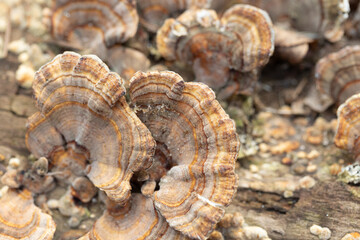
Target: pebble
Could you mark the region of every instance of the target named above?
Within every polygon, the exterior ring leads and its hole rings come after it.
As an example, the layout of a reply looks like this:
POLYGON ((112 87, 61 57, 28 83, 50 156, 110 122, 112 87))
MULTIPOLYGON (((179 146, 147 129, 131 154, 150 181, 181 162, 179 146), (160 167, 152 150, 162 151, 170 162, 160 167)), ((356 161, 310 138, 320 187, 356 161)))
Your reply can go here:
POLYGON ((330 174, 334 176, 338 175, 340 173, 341 169, 341 165, 337 164, 339 163, 335 163, 331 165, 329 169, 330 174))
POLYGON ((316 183, 315 179, 309 176, 306 176, 302 178, 299 181, 300 187, 306 189, 312 188, 316 183))
POLYGON ((316 158, 319 157, 320 153, 316 150, 314 150, 310 151, 307 155, 307 158, 311 160, 316 158))
POLYGON ((284 141, 286 142, 282 142, 276 145, 271 147, 271 150, 270 150, 272 154, 280 154, 292 152, 292 151, 297 149, 298 147, 299 149, 300 143, 297 141, 284 141))
POLYGON ((19 54, 28 50, 29 48, 29 46, 22 37, 21 39, 20 39, 10 42, 8 47, 9 51, 13 52, 17 54, 19 54))
POLYGON ((309 173, 313 173, 317 171, 317 165, 313 164, 309 164, 306 169, 307 172, 309 173))
POLYGON ((302 164, 300 163, 296 163, 291 166, 293 167, 291 167, 295 174, 300 175, 304 174, 306 170, 306 167, 302 164))
POLYGON ((9 161, 9 166, 12 168, 17 168, 19 167, 21 162, 19 158, 11 158, 9 161))
POLYGON ((303 151, 300 151, 296 153, 297 158, 299 158, 303 159, 307 157, 307 153, 303 151))
POLYGON ((59 206, 59 201, 56 199, 49 199, 47 202, 48 207, 51 209, 57 209, 59 206))
POLYGON ((29 54, 26 52, 21 53, 18 57, 18 60, 22 63, 24 63, 29 60, 29 54))
POLYGON ((307 128, 303 137, 304 140, 309 143, 314 145, 318 145, 322 143, 323 139, 323 135, 321 131, 317 128, 313 126, 307 128))
POLYGON ((269 151, 270 147, 266 144, 265 143, 261 143, 260 142, 259 147, 260 152, 264 153, 269 151))
POLYGON ((286 190, 286 192, 285 190, 283 194, 284 198, 288 198, 293 197, 294 194, 293 191, 286 190))
POLYGON ((318 225, 314 225, 310 227, 310 232, 314 235, 318 236, 320 238, 318 239, 325 240, 330 239, 331 235, 331 233, 330 229, 326 227, 322 227, 318 225))
POLYGON ((266 231, 262 228, 255 226, 247 226, 249 227, 244 227, 243 230, 247 239, 252 240, 258 240, 256 239, 263 240, 270 240, 266 231))
POLYGON ((252 163, 249 167, 250 172, 255 173, 257 173, 259 170, 258 166, 257 166, 253 164, 252 163))
POLYGON ((283 157, 285 158, 282 158, 281 163, 285 165, 291 165, 292 161, 291 158, 287 157, 283 157))
POLYGON ((33 78, 34 80, 35 71, 32 67, 25 64, 21 64, 17 70, 16 73, 16 79, 21 87, 25 88, 29 88, 32 86, 33 78))
POLYGON ((68 225, 72 228, 75 228, 79 226, 81 222, 81 219, 80 218, 76 216, 71 216, 73 217, 70 217, 68 221, 68 225))

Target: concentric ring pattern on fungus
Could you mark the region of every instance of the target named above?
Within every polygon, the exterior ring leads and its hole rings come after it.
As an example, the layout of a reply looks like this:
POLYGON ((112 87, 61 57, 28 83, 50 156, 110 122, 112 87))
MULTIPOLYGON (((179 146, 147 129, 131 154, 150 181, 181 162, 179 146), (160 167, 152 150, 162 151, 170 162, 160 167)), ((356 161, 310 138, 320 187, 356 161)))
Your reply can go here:
POLYGON ((136 10, 136 2, 133 0, 100 0, 96 1, 88 0, 53 0, 53 13, 51 19, 52 36, 56 39, 71 42, 81 46, 88 46, 92 44, 98 44, 102 41, 105 41, 106 45, 110 46, 116 43, 124 42, 135 35, 138 25, 138 16, 136 10))
POLYGON ((344 103, 346 99, 357 93, 359 93, 360 89, 360 48, 359 44, 354 46, 349 46, 328 55, 319 60, 315 68, 315 76, 316 80, 317 88, 322 96, 329 98, 333 102, 339 104, 344 103))
POLYGON ((45 65, 36 73, 33 88, 39 111, 29 118, 27 127, 26 142, 30 151, 38 158, 43 156, 52 159, 53 154, 60 152, 67 154, 69 144, 75 148, 86 149, 84 156, 88 156, 86 169, 84 171, 94 185, 104 191, 112 200, 123 203, 127 201, 130 196, 131 187, 130 182, 133 172, 148 168, 151 164, 151 159, 156 145, 149 132, 129 107, 124 97, 125 91, 122 80, 115 72, 110 72, 108 68, 100 59, 93 55, 81 56, 71 52, 67 52, 57 56, 49 63, 45 65))
POLYGON ((336 146, 342 149, 348 150, 353 154, 355 159, 358 161, 360 160, 360 143, 359 139, 360 133, 359 134, 360 126, 360 116, 359 112, 360 104, 360 94, 355 94, 339 107, 337 113, 338 118, 338 122, 335 139, 334 140, 336 146))
POLYGON ((236 191, 236 182, 237 178, 234 171, 234 165, 239 148, 239 141, 236 134, 235 125, 215 99, 215 93, 203 83, 185 83, 178 74, 168 71, 160 72, 136 73, 130 81, 130 98, 140 119, 149 129, 158 146, 164 149, 155 153, 155 159, 159 159, 158 154, 162 154, 165 159, 163 167, 168 169, 165 175, 160 176, 160 189, 156 191, 153 196, 156 208, 166 220, 171 227, 194 239, 206 239, 224 214, 224 207, 229 204, 236 191))
POLYGON ((176 230, 172 229, 158 211, 155 209, 153 201, 149 198, 147 198, 140 194, 136 193, 135 192, 125 206, 118 206, 116 203, 108 201, 107 205, 107 209, 103 215, 97 220, 91 231, 78 240, 98 240, 102 239, 106 240, 117 239, 135 240, 139 239, 154 240, 152 239, 163 240, 185 240, 189 239, 176 230))
POLYGON ((0 239, 5 240, 23 239, 32 240, 52 240, 56 226, 50 215, 43 213, 41 209, 35 206, 31 193, 27 190, 20 190, 10 189, 0 199, 0 239))

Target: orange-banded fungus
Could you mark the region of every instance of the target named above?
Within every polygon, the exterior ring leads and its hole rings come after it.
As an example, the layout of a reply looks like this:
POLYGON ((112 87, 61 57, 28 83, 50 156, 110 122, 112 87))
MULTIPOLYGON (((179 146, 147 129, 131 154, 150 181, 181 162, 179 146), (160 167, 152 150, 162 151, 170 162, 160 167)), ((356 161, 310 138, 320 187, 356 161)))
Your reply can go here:
POLYGON ((58 160, 64 154, 76 162, 77 154, 82 153, 84 162, 78 164, 87 168, 82 170, 95 185, 95 186, 106 192, 109 197, 115 201, 123 203, 130 197, 130 182, 133 172, 148 168, 152 163, 151 157, 155 149, 155 143, 146 127, 141 122, 127 104, 124 96, 125 92, 122 79, 115 72, 110 72, 108 68, 100 59, 93 55, 82 56, 71 51, 57 56, 49 63, 45 65, 36 73, 33 88, 39 111, 29 118, 27 127, 26 142, 29 149, 36 157, 47 157, 51 161, 54 157, 58 160))
POLYGON ((318 33, 324 36, 328 40, 332 42, 339 41, 342 37, 344 33, 344 23, 348 16, 350 9, 348 0, 303 0, 301 1, 290 1, 289 14, 292 19, 292 24, 297 30, 318 33))
POLYGON ((360 126, 360 116, 359 112, 360 104, 360 94, 356 94, 351 97, 344 102, 338 109, 337 114, 338 118, 338 122, 335 139, 334 140, 336 146, 342 149, 348 150, 354 154, 355 160, 360 161, 360 137, 359 139, 360 133, 359 134, 360 126))
POLYGON ((30 192, 27 190, 17 190, 9 189, 4 196, 0 198, 0 239, 7 240, 19 239, 38 240, 43 240, 52 239, 56 228, 55 223, 50 215, 43 213, 40 208, 36 207, 30 192))
POLYGON ((179 13, 186 10, 194 7, 201 8, 206 8, 210 7, 211 0, 151 0, 137 0, 137 4, 139 12, 141 24, 148 30, 152 32, 156 32, 161 26, 168 17, 175 17, 179 13))
POLYGON ((203 82, 207 84, 215 90, 223 89, 230 82, 232 71, 251 72, 265 65, 268 61, 274 50, 274 32, 272 27, 272 23, 267 13, 260 9, 249 5, 238 4, 227 10, 220 20, 215 11, 203 9, 190 9, 186 11, 176 19, 168 19, 159 30, 157 36, 157 46, 160 53, 166 60, 178 60, 192 66, 197 81, 203 82))
POLYGON ((168 71, 143 73, 138 71, 130 81, 130 97, 139 118, 148 127, 158 146, 155 156, 154 164, 161 165, 156 169, 167 169, 161 172, 165 175, 149 173, 150 179, 154 178, 159 184, 159 190, 155 190, 153 197, 156 208, 172 228, 191 238, 200 239, 206 239, 224 214, 224 207, 229 205, 236 191, 237 178, 234 170, 234 166, 240 143, 236 134, 235 125, 216 100, 214 92, 203 83, 185 83, 178 74, 168 71))
POLYGON ((124 42, 129 38, 134 36, 137 30, 138 22, 138 16, 136 11, 135 0, 100 0, 96 1, 88 0, 54 0, 53 5, 53 13, 51 19, 51 31, 54 38, 60 40, 74 43, 79 46, 85 46, 88 48, 95 47, 103 41, 109 46, 120 42, 124 42))
POLYGON ((150 240, 155 239, 162 240, 185 240, 189 239, 170 227, 166 221, 156 209, 155 209, 153 201, 149 198, 147 198, 140 194, 134 193, 125 206, 120 206, 112 202, 108 201, 107 205, 107 209, 103 215, 97 220, 91 230, 86 235, 78 240, 99 240, 122 239, 131 240, 142 239, 150 240))
POLYGON ((319 60, 316 66, 315 71, 315 75, 317 88, 320 93, 321 97, 326 98, 330 100, 334 103, 340 104, 353 95, 360 91, 360 46, 349 46, 344 48, 337 52, 328 55, 319 60))

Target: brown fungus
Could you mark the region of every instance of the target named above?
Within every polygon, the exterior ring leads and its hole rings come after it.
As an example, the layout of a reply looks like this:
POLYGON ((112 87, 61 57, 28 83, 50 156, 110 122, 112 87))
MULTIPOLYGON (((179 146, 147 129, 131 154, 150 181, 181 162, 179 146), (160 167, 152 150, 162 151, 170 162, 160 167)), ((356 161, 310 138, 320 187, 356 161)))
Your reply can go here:
POLYGON ((137 50, 130 48, 118 46, 115 46, 109 49, 106 57, 106 61, 108 62, 111 69, 119 74, 125 81, 125 87, 128 88, 129 84, 129 80, 136 71, 147 71, 150 66, 150 60, 141 52, 137 50))
POLYGON ((53 158, 57 159, 63 157, 68 158, 67 162, 75 161, 79 158, 71 152, 81 153, 83 164, 87 168, 80 170, 93 182, 95 186, 106 192, 109 197, 115 201, 122 203, 126 202, 130 196, 131 187, 130 180, 134 172, 148 168, 151 164, 151 158, 155 148, 155 144, 149 132, 132 111, 127 104, 124 97, 125 91, 122 80, 116 73, 110 72, 108 68, 100 59, 93 55, 82 56, 71 52, 67 52, 57 56, 49 63, 45 65, 36 73, 33 88, 39 111, 29 118, 27 127, 26 142, 29 149, 36 157, 46 157, 50 159, 50 165, 53 158))
POLYGON ((275 35, 275 53, 281 58, 286 60, 292 64, 296 64, 302 61, 308 52, 309 48, 309 44, 314 40, 305 35, 291 29, 287 29, 283 27, 274 25, 275 35))
MULTIPOLYGON (((253 72, 256 71, 267 63, 274 50, 274 34, 271 21, 266 12, 252 6, 239 4, 234 6, 226 11, 220 20, 215 11, 202 9, 191 9, 186 11, 176 19, 168 19, 159 30, 157 36, 157 46, 160 53, 166 60, 179 60, 191 66, 195 74, 197 80, 205 83, 215 90, 225 88, 235 82, 240 85, 240 90, 245 90, 242 86, 241 79, 243 74, 249 74, 253 76, 253 72), (242 74, 237 74, 237 72, 242 72, 242 74)), ((244 77, 251 80, 253 77, 244 77)))
POLYGON ((360 46, 348 46, 335 53, 332 53, 320 59, 316 65, 315 70, 316 85, 321 98, 328 99, 333 103, 339 104, 344 103, 346 99, 359 92, 360 90, 360 46))
POLYGON ((191 238, 198 239, 206 239, 224 214, 224 207, 229 205, 235 193, 237 178, 234 171, 236 158, 240 144, 236 134, 235 125, 216 100, 214 92, 203 83, 185 83, 178 74, 168 71, 143 73, 138 71, 130 81, 130 97, 139 118, 148 127, 158 146, 155 156, 154 164, 158 165, 155 169, 164 169, 161 174, 151 174, 155 170, 150 167, 150 177, 159 183, 159 190, 155 190, 153 197, 156 208, 172 228, 191 238))
POLYGON ((351 97, 344 103, 338 108, 337 114, 338 118, 338 122, 335 139, 334 140, 336 146, 342 149, 348 150, 348 151, 352 152, 356 161, 360 161, 360 143, 359 139, 360 133, 359 134, 360 126, 360 117, 359 113, 360 101, 360 94, 356 94, 351 97))
POLYGON ((56 226, 51 216, 42 212, 40 208, 36 207, 30 192, 26 190, 8 190, 4 196, 0 198, 0 239, 7 240, 19 239, 38 240, 49 240, 53 238, 56 226))
POLYGON ((292 20, 292 26, 298 30, 310 32, 319 34, 325 37, 328 41, 333 42, 339 41, 342 37, 344 33, 344 23, 348 16, 350 9, 348 0, 302 0, 300 1, 290 1, 289 8, 289 14, 292 20))
POLYGON ((86 0, 53 0, 53 13, 51 19, 51 31, 54 38, 60 40, 69 42, 74 44, 77 46, 86 46, 87 48, 98 47, 98 45, 104 41, 108 47, 116 43, 123 42, 134 36, 137 30, 138 22, 138 17, 134 0, 100 0, 96 1, 86 0))
POLYGON ((113 202, 109 201, 107 203, 107 209, 103 215, 98 219, 90 231, 86 235, 78 240, 103 240, 118 239, 135 240, 139 239, 150 240, 154 239, 161 240, 185 240, 189 239, 170 227, 164 218, 155 208, 152 200, 141 195, 134 193, 125 206, 120 206, 113 202))

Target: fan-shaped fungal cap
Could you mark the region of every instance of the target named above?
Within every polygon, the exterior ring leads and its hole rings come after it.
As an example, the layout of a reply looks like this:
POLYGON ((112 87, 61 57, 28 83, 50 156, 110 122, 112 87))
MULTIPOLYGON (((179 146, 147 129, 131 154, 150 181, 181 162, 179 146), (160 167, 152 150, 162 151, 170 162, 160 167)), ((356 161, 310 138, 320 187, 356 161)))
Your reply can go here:
POLYGON ((274 34, 271 21, 267 13, 257 8, 247 5, 238 4, 227 10, 219 21, 217 15, 213 10, 197 9, 191 9, 186 11, 176 19, 168 19, 159 30, 157 36, 157 46, 161 55, 168 60, 180 60, 192 66, 198 81, 204 82, 214 89, 218 89, 225 86, 229 78, 230 71, 233 70, 244 72, 249 72, 266 64, 273 52, 274 46, 274 34))
POLYGON ((154 155, 156 160, 158 154, 163 154, 168 163, 163 165, 170 170, 160 180, 160 189, 153 194, 156 208, 166 220, 170 226, 188 236, 197 239, 205 239, 211 232, 224 213, 224 207, 229 204, 236 190, 236 176, 234 170, 234 166, 239 147, 239 143, 235 129, 235 125, 215 99, 215 94, 210 88, 201 83, 185 83, 178 74, 168 71, 159 72, 136 73, 130 82, 130 97, 139 117, 149 129, 158 145, 162 146, 162 150, 154 155))
POLYGON ((6 194, 0 199, 0 238, 4 240, 22 239, 35 240, 41 240, 52 239, 56 228, 55 224, 50 215, 43 213, 40 208, 35 206, 30 192, 27 190, 17 191, 19 190, 8 190, 6 194))
POLYGON ((70 52, 66 52, 57 56, 49 63, 43 66, 36 74, 33 88, 39 111, 29 118, 27 128, 26 140, 29 150, 37 157, 43 156, 49 158, 60 151, 67 155, 67 145, 72 144, 74 148, 85 149, 88 163, 86 174, 95 186, 105 191, 114 201, 123 202, 129 198, 131 188, 129 182, 133 172, 150 167, 155 144, 149 132, 128 106, 123 96, 125 92, 121 78, 115 72, 110 72, 108 68, 100 59, 93 55, 83 56, 70 52))
POLYGON ((130 78, 131 78, 136 71, 147 71, 150 66, 150 60, 141 52, 131 48, 124 47, 118 46, 114 46, 108 50, 107 54, 106 59, 109 64, 111 69, 116 72, 125 79, 126 88, 128 88, 130 78))
POLYGON ((275 33, 275 52, 282 58, 288 61, 293 64, 301 62, 306 55, 308 51, 309 47, 309 43, 313 41, 312 39, 298 32, 275 25, 274 27, 275 33))
POLYGON ((332 53, 320 59, 316 65, 315 72, 315 76, 316 80, 317 88, 322 96, 330 99, 334 102, 339 104, 344 103, 346 99, 360 91, 360 46, 348 46, 335 53, 332 53))
POLYGON ((171 16, 185 10, 193 7, 202 8, 206 8, 210 7, 211 0, 179 0, 181 1, 175 0, 137 0, 137 4, 141 21, 141 22, 148 30, 152 32, 156 32, 161 26, 167 18, 171 16))
POLYGON ((154 206, 153 200, 145 197, 140 194, 133 194, 128 203, 124 206, 120 206, 110 202, 105 212, 96 222, 90 232, 78 240, 100 240, 123 239, 129 240, 142 239, 150 240, 154 239, 161 240, 159 239, 168 240, 186 240, 188 238, 171 228, 162 216, 157 211, 154 206))
POLYGON ((360 116, 359 112, 360 104, 360 94, 356 94, 351 97, 344 103, 339 107, 337 113, 338 119, 338 123, 337 127, 336 134, 334 141, 337 147, 348 150, 354 154, 356 160, 359 161, 360 159, 360 143, 359 139, 360 133, 360 116))
POLYGON ((332 42, 340 40, 344 33, 343 25, 344 21, 348 18, 348 14, 350 10, 349 4, 349 0, 303 0, 301 1, 290 1, 290 6, 289 13, 293 20, 293 25, 296 29, 310 32, 319 33, 325 36, 325 38, 332 42))
POLYGON ((68 41, 79 46, 94 47, 104 40, 107 46, 113 45, 114 43, 123 42, 134 36, 137 30, 138 22, 138 16, 136 11, 135 0, 100 0, 96 1, 88 0, 54 0, 54 7, 51 22, 52 33, 54 38, 59 40, 68 41))

